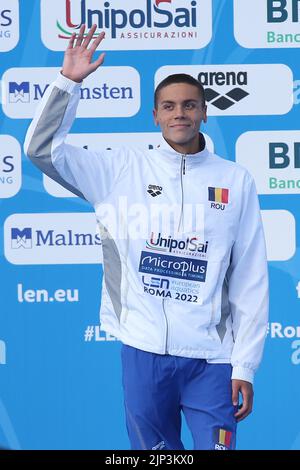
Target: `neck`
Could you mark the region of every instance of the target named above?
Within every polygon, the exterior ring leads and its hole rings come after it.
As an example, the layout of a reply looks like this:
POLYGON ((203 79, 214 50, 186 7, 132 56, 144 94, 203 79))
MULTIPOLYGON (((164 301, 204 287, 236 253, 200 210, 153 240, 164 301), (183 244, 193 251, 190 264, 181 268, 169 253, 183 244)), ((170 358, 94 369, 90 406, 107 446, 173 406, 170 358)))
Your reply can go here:
POLYGON ((195 154, 204 150, 205 146, 205 140, 203 134, 199 133, 192 141, 185 144, 176 143, 171 141, 167 139, 165 139, 170 146, 178 153, 183 154, 195 154))

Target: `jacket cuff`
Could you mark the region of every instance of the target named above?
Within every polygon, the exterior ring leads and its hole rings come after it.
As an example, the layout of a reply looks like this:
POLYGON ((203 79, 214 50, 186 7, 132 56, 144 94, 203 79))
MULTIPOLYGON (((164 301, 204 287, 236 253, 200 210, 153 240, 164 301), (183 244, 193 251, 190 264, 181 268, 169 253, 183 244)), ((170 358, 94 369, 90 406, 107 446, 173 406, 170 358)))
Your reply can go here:
POLYGON ((252 369, 246 368, 239 366, 234 366, 232 372, 232 379, 241 380, 243 380, 251 383, 252 385, 253 383, 254 379, 254 375, 255 371, 252 369))
POLYGON ((75 93, 81 88, 82 82, 81 83, 75 82, 59 73, 59 74, 54 82, 54 86, 58 87, 58 88, 71 94, 75 93))

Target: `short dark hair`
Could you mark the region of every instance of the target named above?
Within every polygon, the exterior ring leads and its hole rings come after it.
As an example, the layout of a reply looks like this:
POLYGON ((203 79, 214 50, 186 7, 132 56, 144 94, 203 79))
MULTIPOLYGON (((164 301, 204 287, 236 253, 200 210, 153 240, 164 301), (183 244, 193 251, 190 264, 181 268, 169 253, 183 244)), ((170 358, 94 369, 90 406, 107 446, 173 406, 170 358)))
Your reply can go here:
POLYGON ((167 86, 172 84, 185 83, 189 84, 196 87, 198 89, 200 97, 202 101, 202 105, 204 108, 205 104, 205 91, 203 86, 200 82, 190 75, 182 73, 180 74, 174 74, 170 75, 161 81, 158 85, 155 90, 154 97, 154 103, 155 109, 157 109, 158 99, 160 91, 167 86))

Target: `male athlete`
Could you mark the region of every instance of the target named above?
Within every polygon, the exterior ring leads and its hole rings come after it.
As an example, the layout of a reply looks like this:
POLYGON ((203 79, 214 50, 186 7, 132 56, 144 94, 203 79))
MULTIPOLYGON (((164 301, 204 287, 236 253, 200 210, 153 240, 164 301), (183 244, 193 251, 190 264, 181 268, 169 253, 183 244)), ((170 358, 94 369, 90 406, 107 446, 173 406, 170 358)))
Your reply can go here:
POLYGON ((125 148, 95 152, 66 144, 65 140, 75 117, 82 81, 104 63, 104 53, 92 63, 92 56, 104 37, 103 32, 92 42, 95 24, 87 35, 83 25, 77 37, 73 34, 66 51, 61 73, 45 94, 27 133, 25 150, 31 160, 46 174, 93 205, 102 236, 104 275, 100 316, 101 328, 122 341, 123 385, 127 427, 132 449, 184 449, 180 436, 182 411, 192 433, 195 449, 235 449, 236 424, 251 413, 253 400, 253 376, 261 360, 267 325, 268 307, 268 281, 265 243, 257 195, 252 177, 242 166, 209 153, 199 127, 207 119, 203 88, 193 77, 183 74, 169 76, 158 85, 155 94, 154 121, 162 130, 161 144, 154 150, 125 148), (136 209, 143 207, 142 227, 137 227, 134 216, 136 209))

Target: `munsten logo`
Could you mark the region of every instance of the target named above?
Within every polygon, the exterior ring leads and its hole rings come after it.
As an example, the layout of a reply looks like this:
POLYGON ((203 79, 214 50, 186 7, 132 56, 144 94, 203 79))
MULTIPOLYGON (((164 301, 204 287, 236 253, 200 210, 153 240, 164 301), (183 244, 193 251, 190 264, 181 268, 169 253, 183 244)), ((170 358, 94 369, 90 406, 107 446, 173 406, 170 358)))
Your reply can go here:
POLYGON ((88 30, 95 23, 98 28, 94 38, 102 31, 106 31, 105 50, 136 49, 187 49, 203 47, 210 41, 212 32, 212 13, 211 0, 141 0, 133 6, 133 2, 124 2, 124 0, 82 0, 75 3, 70 0, 42 0, 41 6, 42 28, 42 37, 46 46, 54 50, 63 50, 65 46, 65 40, 69 40, 73 32, 78 32, 82 24, 86 24, 88 30), (56 31, 56 37, 53 37, 53 30, 54 26, 56 31))
MULTIPOLYGON (((132 116, 137 113, 140 107, 140 76, 136 69, 130 67, 122 66, 120 67, 105 67, 86 78, 83 85, 80 89, 80 99, 77 117, 123 117, 132 116), (103 105, 98 106, 101 101, 103 105), (98 103, 95 107, 95 101, 98 103)), ((55 67, 39 68, 12 68, 5 71, 2 78, 2 96, 3 110, 8 117, 13 118, 29 118, 33 117, 37 104, 43 97, 50 84, 55 80, 59 73, 60 69, 55 67)))
MULTIPOLYGON (((19 101, 23 103, 30 103, 30 86, 32 86, 33 91, 32 96, 32 100, 36 101, 41 99, 49 86, 49 82, 43 86, 38 83, 30 83, 29 81, 18 83, 13 81, 8 83, 9 89, 9 103, 16 103, 19 101)), ((91 89, 88 87, 82 87, 80 91, 80 96, 81 100, 104 99, 106 100, 111 99, 133 99, 133 91, 131 87, 111 88, 108 83, 103 83, 102 87, 96 87, 91 89)))

